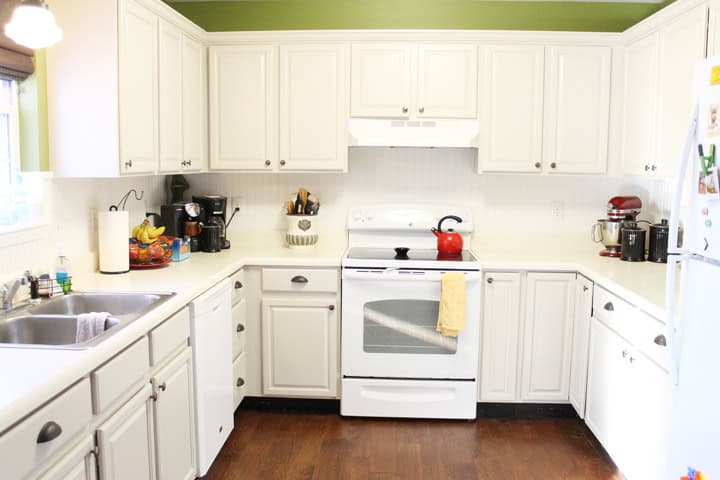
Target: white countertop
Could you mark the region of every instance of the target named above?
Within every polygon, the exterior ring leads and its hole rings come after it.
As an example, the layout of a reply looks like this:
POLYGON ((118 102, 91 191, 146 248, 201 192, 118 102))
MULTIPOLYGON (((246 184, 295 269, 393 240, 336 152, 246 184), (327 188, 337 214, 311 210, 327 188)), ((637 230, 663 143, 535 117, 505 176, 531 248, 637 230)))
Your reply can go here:
MULTIPOLYGON (((348 244, 344 232, 321 233, 317 246, 307 249, 290 249, 285 247, 282 232, 265 232, 232 237, 232 248, 219 253, 194 253, 188 260, 152 270, 137 270, 121 275, 105 275, 97 273, 73 276, 73 287, 77 290, 148 291, 169 291, 177 294, 153 311, 123 328, 96 347, 86 350, 71 350, 0 348, 0 432, 4 431, 57 394, 98 367, 212 286, 244 266, 285 266, 338 267, 348 244)), ((577 271, 659 319, 663 319, 665 272, 665 265, 623 262, 598 256, 599 246, 586 238, 562 236, 537 238, 531 235, 517 235, 524 241, 508 242, 506 238, 485 236, 474 239, 471 246, 485 270, 577 271)))

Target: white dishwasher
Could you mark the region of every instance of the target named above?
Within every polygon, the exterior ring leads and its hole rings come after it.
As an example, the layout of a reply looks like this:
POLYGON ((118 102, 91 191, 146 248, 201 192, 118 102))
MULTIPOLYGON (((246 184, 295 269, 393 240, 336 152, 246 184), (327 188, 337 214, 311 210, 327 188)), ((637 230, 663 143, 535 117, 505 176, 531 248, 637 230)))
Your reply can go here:
POLYGON ((190 303, 191 321, 191 341, 193 357, 194 390, 197 448, 197 476, 201 477, 205 475, 228 437, 233 428, 232 341, 230 333, 232 328, 230 279, 225 279, 190 303))

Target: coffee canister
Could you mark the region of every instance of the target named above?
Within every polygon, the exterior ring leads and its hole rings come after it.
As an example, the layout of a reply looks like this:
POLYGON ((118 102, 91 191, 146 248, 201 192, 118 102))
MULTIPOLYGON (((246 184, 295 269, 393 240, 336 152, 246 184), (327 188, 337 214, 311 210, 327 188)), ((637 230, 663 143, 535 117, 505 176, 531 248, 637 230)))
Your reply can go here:
POLYGON ((669 227, 667 219, 662 219, 659 224, 654 224, 649 227, 650 236, 649 243, 648 261, 660 263, 667 263, 667 258, 669 234, 669 227))
POLYGON ((622 241, 621 244, 621 260, 635 262, 645 261, 645 243, 646 231, 643 229, 635 227, 631 227, 629 228, 623 228, 621 232, 622 241))

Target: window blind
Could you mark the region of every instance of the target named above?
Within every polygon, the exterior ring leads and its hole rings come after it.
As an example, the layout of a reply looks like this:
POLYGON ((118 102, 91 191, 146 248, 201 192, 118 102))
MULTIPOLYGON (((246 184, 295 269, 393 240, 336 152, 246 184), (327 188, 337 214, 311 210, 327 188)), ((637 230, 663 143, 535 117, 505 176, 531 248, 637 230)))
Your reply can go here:
POLYGON ((34 69, 33 59, 33 50, 27 48, 19 45, 5 36, 4 29, 5 24, 9 21, 16 6, 20 4, 20 0, 0 0, 0 77, 15 80, 23 80, 33 73, 34 69))

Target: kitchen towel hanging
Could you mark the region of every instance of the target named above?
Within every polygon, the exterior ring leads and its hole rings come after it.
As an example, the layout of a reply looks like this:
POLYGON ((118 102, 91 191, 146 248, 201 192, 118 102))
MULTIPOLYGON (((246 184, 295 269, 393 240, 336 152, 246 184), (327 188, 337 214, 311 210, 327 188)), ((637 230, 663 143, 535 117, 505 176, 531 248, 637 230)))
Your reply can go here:
POLYGON ((118 273, 124 273, 129 271, 129 250, 128 246, 129 230, 129 215, 127 211, 119 211, 116 210, 112 211, 98 212, 98 237, 99 269, 101 273, 113 274, 118 273))
POLYGON ((465 274, 462 272, 444 272, 441 278, 441 290, 437 329, 442 335, 456 337, 463 329, 465 325, 466 302, 465 287, 465 274))

